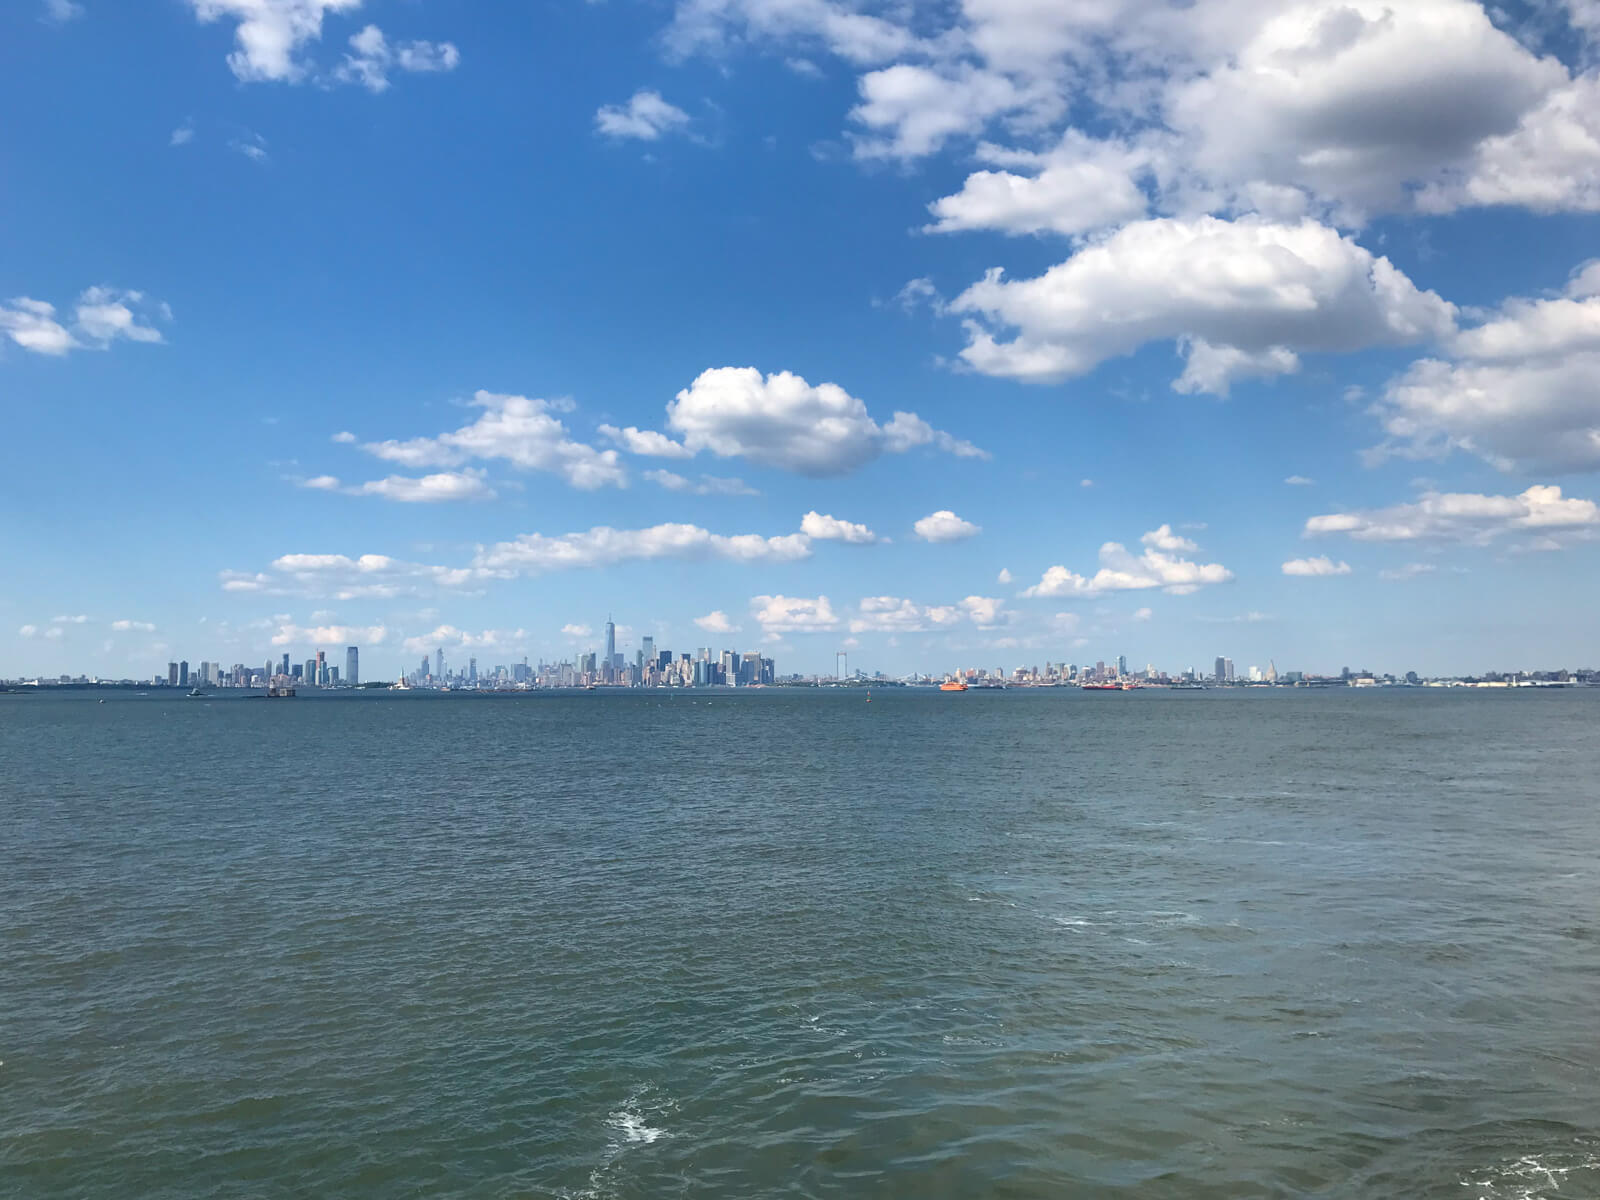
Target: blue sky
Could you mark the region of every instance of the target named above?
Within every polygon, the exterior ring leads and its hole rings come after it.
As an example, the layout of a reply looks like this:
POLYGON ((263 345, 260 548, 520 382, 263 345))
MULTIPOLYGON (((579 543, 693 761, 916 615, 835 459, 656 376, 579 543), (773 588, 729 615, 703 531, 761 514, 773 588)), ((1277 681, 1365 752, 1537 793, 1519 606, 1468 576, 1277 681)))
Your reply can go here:
POLYGON ((0 397, 13 429, 1 486, 9 586, 0 590, 0 674, 152 675, 173 658, 250 662, 361 643, 369 675, 390 676, 432 647, 488 665, 592 650, 609 612, 629 643, 764 650, 786 671, 831 670, 836 650, 890 673, 1115 658, 1177 670, 1225 654, 1240 664, 1444 672, 1592 663, 1600 487, 1600 2, 1565 0, 1489 13, 1472 0, 1335 1, 977 0, 929 7, 779 0, 511 4, 413 0, 18 0, 1 13, 0 397))

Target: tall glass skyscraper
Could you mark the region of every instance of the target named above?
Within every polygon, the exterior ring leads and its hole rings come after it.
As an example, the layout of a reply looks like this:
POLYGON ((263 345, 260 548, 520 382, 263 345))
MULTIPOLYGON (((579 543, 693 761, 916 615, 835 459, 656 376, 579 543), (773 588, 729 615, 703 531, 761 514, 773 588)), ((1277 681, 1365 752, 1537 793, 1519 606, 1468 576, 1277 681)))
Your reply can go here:
POLYGON ((346 652, 346 658, 343 682, 349 686, 356 686, 359 682, 359 659, 358 646, 348 646, 346 652))
POLYGON ((609 616, 605 626, 605 657, 603 661, 605 671, 613 671, 615 667, 615 626, 609 616))

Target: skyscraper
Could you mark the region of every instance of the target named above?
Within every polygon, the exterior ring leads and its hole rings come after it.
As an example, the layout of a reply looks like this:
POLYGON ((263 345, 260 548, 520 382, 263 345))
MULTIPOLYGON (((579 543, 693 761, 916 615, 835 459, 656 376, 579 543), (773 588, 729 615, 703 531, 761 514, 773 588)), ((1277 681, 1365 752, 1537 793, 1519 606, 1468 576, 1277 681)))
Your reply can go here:
POLYGON ((316 654, 316 666, 315 679, 318 686, 328 686, 329 680, 324 651, 319 649, 316 654))
POLYGON ((304 665, 302 679, 304 684, 309 687, 317 686, 317 663, 316 659, 308 659, 304 665))
POLYGON ((444 661, 443 656, 442 647, 436 648, 435 663, 435 669, 434 673, 436 678, 442 680, 445 675, 444 661))
POLYGON ((1126 677, 1127 673, 1127 659, 1125 655, 1119 655, 1117 661, 1117 671, 1119 677, 1126 677))
POLYGON ((282 656, 281 665, 282 674, 289 675, 291 669, 289 652, 285 652, 282 656))
POLYGON ((169 662, 168 667, 168 685, 174 687, 178 686, 179 665, 175 662, 169 662))
POLYGON ((1215 659, 1214 680, 1218 683, 1222 683, 1226 682, 1227 676, 1227 661, 1223 656, 1219 656, 1215 659))
POLYGON ((348 646, 346 652, 346 659, 344 673, 344 682, 351 687, 359 684, 359 657, 358 646, 348 646))
POLYGON ((189 687, 189 665, 187 661, 182 661, 179 663, 178 676, 178 687, 189 687))
POLYGON ((609 615, 605 625, 605 653, 602 665, 604 673, 609 675, 615 671, 616 667, 615 632, 615 626, 609 615))

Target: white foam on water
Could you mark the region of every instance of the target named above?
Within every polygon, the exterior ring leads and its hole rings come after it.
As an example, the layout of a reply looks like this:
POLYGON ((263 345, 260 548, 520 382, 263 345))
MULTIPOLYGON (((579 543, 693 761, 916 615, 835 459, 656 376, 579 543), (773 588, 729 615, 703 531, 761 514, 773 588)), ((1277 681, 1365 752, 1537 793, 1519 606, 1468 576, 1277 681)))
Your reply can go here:
POLYGON ((1096 923, 1082 918, 1066 917, 1056 917, 1051 919, 1056 923, 1063 926, 1071 928, 1084 928, 1093 927, 1096 923))
POLYGON ((1567 1196, 1593 1196, 1595 1184, 1600 1184, 1600 1155, 1583 1153, 1546 1153, 1523 1156, 1511 1163, 1460 1181, 1463 1187, 1472 1189, 1476 1200, 1545 1200, 1567 1196))
POLYGON ((625 1109, 621 1109, 612 1113, 608 1119, 607 1124, 619 1131, 626 1142, 632 1144, 650 1144, 665 1136, 669 1136, 668 1132, 664 1129, 649 1125, 641 1114, 625 1109))

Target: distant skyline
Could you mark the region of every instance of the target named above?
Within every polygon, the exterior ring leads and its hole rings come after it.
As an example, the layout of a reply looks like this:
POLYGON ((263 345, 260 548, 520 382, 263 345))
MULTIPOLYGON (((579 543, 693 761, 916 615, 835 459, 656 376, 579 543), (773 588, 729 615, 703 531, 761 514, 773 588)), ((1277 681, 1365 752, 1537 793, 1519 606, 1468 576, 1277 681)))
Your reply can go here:
POLYGON ((0 224, 0 390, 15 450, 0 475, 8 586, 0 590, 0 677, 89 673, 150 679, 176 657, 248 664, 359 645, 363 677, 386 678, 441 648, 449 661, 556 661, 603 648, 606 614, 617 618, 616 645, 755 650, 790 671, 829 674, 837 652, 889 675, 1116 658, 1173 670, 1231 660, 1323 675, 1348 667, 1438 675, 1596 665, 1600 530, 1600 18, 1595 2, 1128 0, 1047 6, 1015 0, 932 9, 827 0, 461 6, 434 0, 181 0, 165 5, 19 0, 0 14, 5 143, 8 219, 0 224))

